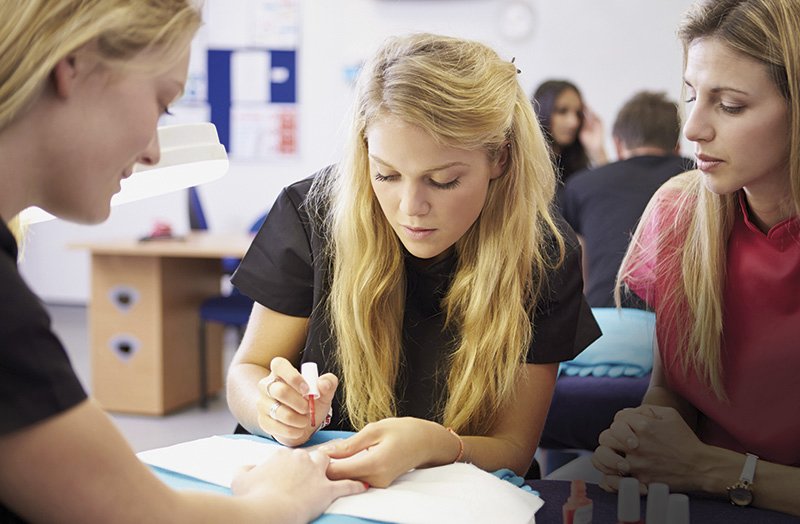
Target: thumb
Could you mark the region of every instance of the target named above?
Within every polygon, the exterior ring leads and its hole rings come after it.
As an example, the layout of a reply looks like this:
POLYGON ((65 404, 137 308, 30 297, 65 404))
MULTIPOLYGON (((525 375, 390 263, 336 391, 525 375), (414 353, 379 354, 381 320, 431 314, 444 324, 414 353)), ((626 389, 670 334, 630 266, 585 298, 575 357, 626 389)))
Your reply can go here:
POLYGON ((338 480, 334 481, 331 481, 332 489, 332 501, 339 497, 353 495, 365 492, 369 488, 369 484, 365 482, 353 480, 338 480))

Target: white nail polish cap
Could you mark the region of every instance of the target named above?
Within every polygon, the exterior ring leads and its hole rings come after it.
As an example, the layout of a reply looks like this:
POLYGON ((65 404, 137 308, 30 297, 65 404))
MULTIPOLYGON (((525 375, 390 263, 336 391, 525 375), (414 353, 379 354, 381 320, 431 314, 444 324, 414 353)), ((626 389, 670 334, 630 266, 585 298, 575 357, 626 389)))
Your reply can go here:
POLYGON ((648 524, 666 524, 666 518, 669 492, 669 488, 667 484, 654 482, 649 484, 648 488, 646 514, 645 522, 648 524))
POLYGON ((303 377, 309 388, 309 394, 315 398, 319 398, 320 394, 319 394, 317 382, 318 380, 318 368, 316 363, 312 362, 306 362, 301 365, 301 374, 303 377))
POLYGON ((619 485, 617 518, 619 523, 637 523, 641 521, 640 510, 640 505, 639 482, 636 478, 626 477, 621 479, 619 485))
POLYGON ((689 524, 690 520, 689 497, 684 494, 670 494, 668 499, 667 516, 667 524, 689 524))

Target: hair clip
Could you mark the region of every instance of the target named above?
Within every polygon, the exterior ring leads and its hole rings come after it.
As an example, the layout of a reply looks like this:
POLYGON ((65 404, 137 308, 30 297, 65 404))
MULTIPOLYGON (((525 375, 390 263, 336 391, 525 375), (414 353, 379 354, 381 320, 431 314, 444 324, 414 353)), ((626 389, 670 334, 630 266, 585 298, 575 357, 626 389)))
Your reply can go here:
MULTIPOLYGON (((521 70, 517 68, 516 70, 517 74, 521 74, 521 70)), ((512 57, 511 62, 513 65, 515 61, 515 57, 512 57)))

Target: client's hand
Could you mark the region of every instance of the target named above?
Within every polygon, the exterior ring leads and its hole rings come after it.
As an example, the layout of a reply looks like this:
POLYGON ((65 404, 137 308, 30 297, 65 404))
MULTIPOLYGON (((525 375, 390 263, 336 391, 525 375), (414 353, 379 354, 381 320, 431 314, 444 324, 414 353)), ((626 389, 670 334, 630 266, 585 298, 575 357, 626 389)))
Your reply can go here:
POLYGON ((387 487, 398 477, 414 468, 449 463, 456 458, 458 450, 458 441, 440 425, 434 422, 416 418, 390 418, 369 424, 355 435, 343 440, 330 442, 321 448, 334 459, 345 459, 332 461, 328 469, 328 476, 333 479, 353 478, 364 481, 375 487, 387 487), (440 454, 443 460, 437 460, 440 454))
POLYGON ((305 396, 308 392, 308 386, 299 371, 286 358, 276 357, 270 363, 271 374, 258 382, 259 396, 257 400, 258 420, 260 428, 282 444, 289 446, 299 446, 307 441, 326 417, 333 401, 334 394, 338 386, 338 378, 329 372, 320 376, 317 383, 320 396, 315 402, 315 420, 313 426, 310 422, 308 401, 305 396))
POLYGON ((593 465, 605 475, 601 487, 609 491, 617 491, 621 476, 632 476, 640 481, 642 488, 652 482, 666 482, 672 491, 702 491, 703 479, 698 473, 706 462, 708 446, 702 443, 674 408, 650 405, 644 405, 637 408, 623 410, 617 413, 611 427, 600 434, 599 445, 592 458, 593 465))
POLYGON ((366 486, 361 482, 352 480, 329 480, 325 474, 330 460, 328 456, 318 451, 280 449, 260 466, 246 468, 235 477, 231 487, 234 495, 247 498, 264 513, 264 507, 272 514, 275 521, 286 522, 308 522, 318 516, 338 497, 360 493, 366 490, 366 486))

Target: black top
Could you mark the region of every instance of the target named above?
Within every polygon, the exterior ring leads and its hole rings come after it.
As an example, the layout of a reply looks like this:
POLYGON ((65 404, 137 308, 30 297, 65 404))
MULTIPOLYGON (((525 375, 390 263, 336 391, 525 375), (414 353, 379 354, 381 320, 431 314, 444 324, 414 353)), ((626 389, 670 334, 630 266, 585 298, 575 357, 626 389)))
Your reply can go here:
MULTIPOLYGON (((323 305, 329 289, 328 276, 329 262, 323 254, 324 241, 320 228, 312 222, 304 204, 313 176, 284 188, 232 279, 236 287, 267 308, 287 315, 311 318, 302 361, 316 361, 321 372, 335 372, 331 326, 323 305)), ((455 256, 431 263, 406 253, 406 303, 403 325, 404 356, 396 390, 398 415, 441 421, 440 407, 446 381, 446 357, 453 348, 457 333, 444 328, 444 317, 440 302, 448 290, 456 265, 455 256)), ((572 359, 601 334, 583 297, 579 247, 574 234, 560 218, 567 245, 566 261, 549 277, 547 297, 537 306, 534 335, 526 360, 532 363, 549 363, 572 359)), ((333 420, 330 429, 354 430, 343 414, 341 386, 336 394, 333 420)))
MULTIPOLYGON (((583 237, 587 268, 587 281, 586 297, 591 307, 614 307, 613 291, 617 273, 627 248, 631 236, 648 202, 657 189, 672 176, 693 168, 691 160, 674 155, 664 156, 639 156, 577 173, 567 181, 562 196, 561 211, 565 219, 578 235, 583 237)), ((644 304, 633 297, 624 306, 644 308, 644 304)))
MULTIPOLYGON (((62 345, 51 329, 49 316, 42 304, 22 279, 16 264, 18 252, 16 241, 4 222, 0 221, 0 435, 7 435, 65 411, 86 399, 86 394, 74 372, 62 345)), ((0 522, 16 522, 20 520, 7 509, 8 501, 0 501, 0 522)))

